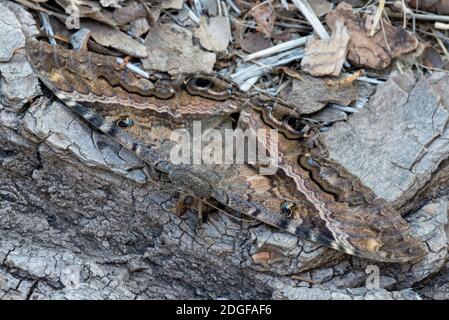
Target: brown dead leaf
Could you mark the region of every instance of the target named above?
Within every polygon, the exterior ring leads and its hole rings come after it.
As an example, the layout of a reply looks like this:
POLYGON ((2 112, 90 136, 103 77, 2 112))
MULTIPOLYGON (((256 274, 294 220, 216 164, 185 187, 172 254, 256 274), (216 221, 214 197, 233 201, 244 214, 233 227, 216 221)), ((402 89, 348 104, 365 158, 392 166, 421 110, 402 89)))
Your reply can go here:
POLYGON ((366 18, 352 12, 352 7, 348 4, 342 1, 335 10, 329 13, 326 17, 326 23, 333 31, 337 29, 337 21, 342 19, 350 35, 347 58, 352 63, 361 66, 366 66, 371 68, 380 69, 386 68, 391 62, 392 58, 398 57, 416 49, 418 45, 418 41, 412 34, 400 27, 392 26, 388 21, 383 21, 384 30, 378 32, 372 37, 368 36, 365 26, 366 26, 365 20, 366 18))
POLYGON ((315 76, 323 76, 328 75, 335 76, 339 76, 340 73, 346 58, 350 36, 346 28, 341 20, 336 21, 336 28, 333 30, 331 38, 328 40, 312 39, 307 42, 305 50, 305 55, 301 62, 301 66, 303 70, 315 76))
POLYGON ((243 36, 239 41, 240 46, 242 50, 248 53, 251 53, 259 51, 270 47, 271 46, 271 42, 270 41, 264 33, 258 32, 248 32, 243 35, 243 36))
POLYGON ((263 5, 256 5, 251 12, 251 14, 254 18, 257 24, 256 30, 264 33, 271 36, 276 18, 276 15, 272 6, 268 3, 263 5))
POLYGON ((424 51, 421 58, 422 58, 422 64, 426 66, 431 68, 442 69, 445 64, 443 60, 437 50, 430 46, 427 46, 424 51))
POLYGON ((343 86, 329 86, 325 83, 328 79, 314 77, 304 74, 299 75, 305 80, 303 81, 294 79, 291 90, 286 99, 287 103, 295 106, 300 114, 308 114, 316 112, 320 110, 328 103, 336 103, 344 105, 348 105, 357 99, 357 90, 353 83, 343 86))

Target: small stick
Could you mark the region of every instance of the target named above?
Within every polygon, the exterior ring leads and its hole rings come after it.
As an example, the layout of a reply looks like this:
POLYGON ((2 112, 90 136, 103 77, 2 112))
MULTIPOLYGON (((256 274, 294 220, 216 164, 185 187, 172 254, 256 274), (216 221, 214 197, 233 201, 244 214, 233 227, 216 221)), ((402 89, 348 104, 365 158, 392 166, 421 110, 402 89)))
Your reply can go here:
POLYGON ((199 19, 191 9, 190 9, 188 5, 184 4, 184 8, 187 10, 189 18, 196 24, 199 25, 200 23, 199 19))
POLYGON ((291 0, 294 4, 300 11, 310 24, 321 39, 329 40, 329 35, 322 24, 317 16, 307 1, 308 0, 291 0))
MULTIPOLYGON (((407 12, 407 18, 409 17, 413 19, 425 21, 434 21, 449 22, 449 16, 445 15, 427 14, 422 14, 411 12, 407 12)), ((398 18, 403 18, 403 14, 390 11, 390 10, 386 9, 387 14, 389 17, 398 18)))
POLYGON ((311 36, 307 36, 288 41, 285 42, 266 49, 261 50, 257 52, 248 55, 242 60, 246 61, 250 61, 256 59, 273 55, 282 52, 292 49, 297 47, 304 46, 306 42, 311 36))
POLYGON ((376 32, 376 29, 379 23, 382 18, 382 13, 384 9, 385 5, 385 0, 380 0, 378 8, 374 18, 374 22, 371 29, 370 33, 370 37, 373 37, 376 32))
POLYGON ((233 9, 236 13, 238 17, 241 13, 241 11, 234 2, 235 1, 230 0, 226 0, 226 2, 232 9, 232 11, 233 9))
POLYGON ((256 76, 260 76, 266 73, 274 67, 289 63, 289 62, 300 59, 304 56, 304 50, 297 48, 289 51, 278 53, 280 54, 263 59, 259 61, 254 61, 255 65, 251 63, 245 64, 241 66, 230 76, 237 84, 241 84, 248 79, 256 76))
POLYGON ((150 77, 148 73, 135 65, 126 61, 123 59, 118 57, 116 60, 118 64, 123 65, 128 69, 148 79, 150 77))
POLYGON ((449 30, 449 24, 439 22, 435 22, 434 27, 436 29, 445 30, 449 30))
POLYGON ((47 13, 43 12, 39 12, 39 16, 40 16, 42 22, 42 26, 44 30, 44 31, 48 37, 50 44, 54 45, 55 47, 57 44, 54 35, 55 37, 53 29, 49 21, 49 17, 47 13))

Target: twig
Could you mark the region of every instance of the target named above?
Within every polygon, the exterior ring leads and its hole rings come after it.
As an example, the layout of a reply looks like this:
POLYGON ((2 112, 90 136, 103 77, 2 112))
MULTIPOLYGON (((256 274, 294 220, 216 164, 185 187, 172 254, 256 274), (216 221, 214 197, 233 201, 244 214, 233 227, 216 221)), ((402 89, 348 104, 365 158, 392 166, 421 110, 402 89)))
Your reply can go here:
POLYGON ((235 1, 230 0, 226 0, 226 3, 230 6, 232 10, 234 10, 238 17, 241 13, 242 13, 239 8, 234 2, 235 1))
POLYGON ((202 6, 200 1, 198 0, 194 0, 194 5, 196 14, 199 16, 203 15, 202 14, 202 6))
POLYGON ((250 54, 245 57, 244 56, 244 61, 250 61, 256 59, 273 55, 282 52, 298 47, 305 45, 306 41, 311 37, 309 36, 305 36, 307 37, 303 37, 285 42, 266 49, 250 54))
POLYGON ((235 1, 230 0, 226 0, 226 2, 231 8, 231 9, 235 11, 238 17, 241 13, 241 11, 234 2, 235 1))
POLYGON ((120 65, 125 63, 126 68, 148 79, 150 77, 148 73, 137 66, 131 63, 127 63, 126 64, 124 59, 117 57, 116 60, 119 65, 120 63, 120 65))
POLYGON ((240 86, 242 90, 244 89, 248 90, 257 80, 261 76, 267 73, 274 67, 280 66, 302 58, 304 55, 304 49, 297 48, 289 51, 279 53, 279 54, 263 59, 259 61, 254 61, 251 63, 246 63, 241 66, 229 77, 240 86))
POLYGON ((379 5, 379 6, 374 17, 374 19, 372 27, 369 35, 371 36, 369 37, 373 37, 376 32, 376 29, 378 25, 382 18, 382 13, 384 9, 385 5, 385 0, 380 0, 379 5))
MULTIPOLYGON (((385 81, 374 78, 367 76, 361 76, 357 78, 358 81, 367 82, 367 83, 376 84, 376 85, 384 83, 385 81)), ((354 75, 350 73, 342 73, 342 76, 346 77, 350 77, 354 75)))
POLYGON ((52 27, 49 21, 49 17, 47 13, 43 12, 39 12, 39 15, 42 22, 42 28, 48 37, 50 44, 55 45, 53 46, 57 45, 57 43, 55 39, 55 35, 52 27))
POLYGON ((292 0, 293 4, 297 7, 310 24, 321 39, 325 39, 325 40, 329 39, 329 35, 315 13, 312 8, 307 1, 308 0, 292 0))
POLYGON ((435 22, 434 27, 436 29, 445 30, 449 30, 449 24, 447 24, 439 22, 435 22))
POLYGON ((195 14, 190 8, 187 4, 184 4, 184 8, 187 10, 189 18, 196 24, 199 25, 200 23, 199 19, 195 14))
MULTIPOLYGON (((427 14, 423 14, 411 12, 407 12, 407 18, 409 17, 413 19, 425 21, 434 21, 449 22, 449 16, 445 15, 427 14)), ((389 17, 398 18, 403 18, 403 14, 393 12, 387 9, 385 9, 389 17)))

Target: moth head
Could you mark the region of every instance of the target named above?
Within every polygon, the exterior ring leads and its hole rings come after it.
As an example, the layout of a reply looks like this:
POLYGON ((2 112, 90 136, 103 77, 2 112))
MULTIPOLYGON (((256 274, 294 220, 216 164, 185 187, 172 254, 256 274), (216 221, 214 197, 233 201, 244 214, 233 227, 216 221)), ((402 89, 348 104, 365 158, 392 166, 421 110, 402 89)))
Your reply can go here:
POLYGON ((233 93, 233 88, 232 84, 223 79, 218 78, 214 76, 200 75, 188 78, 185 85, 186 90, 192 95, 196 95, 201 96, 205 98, 217 100, 225 100, 231 97, 233 93))

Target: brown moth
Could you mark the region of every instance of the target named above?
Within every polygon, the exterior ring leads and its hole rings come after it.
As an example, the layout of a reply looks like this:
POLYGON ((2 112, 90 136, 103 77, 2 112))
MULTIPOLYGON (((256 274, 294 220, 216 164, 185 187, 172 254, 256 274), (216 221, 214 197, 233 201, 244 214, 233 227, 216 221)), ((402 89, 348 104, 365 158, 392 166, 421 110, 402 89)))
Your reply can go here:
POLYGON ((133 152, 155 169, 167 174, 173 185, 201 199, 209 199, 217 201, 232 211, 253 217, 263 222, 301 237, 350 254, 385 262, 404 262, 417 259, 425 253, 422 244, 411 236, 408 226, 398 213, 342 167, 322 156, 314 146, 307 146, 305 139, 300 139, 301 133, 275 117, 270 107, 259 110, 246 107, 235 88, 224 80, 204 75, 174 79, 158 76, 152 80, 143 79, 121 67, 113 58, 91 53, 79 53, 36 41, 27 41, 27 51, 30 62, 43 83, 63 102, 99 130, 109 135, 125 147, 133 152), (272 126, 280 129, 278 149, 272 149, 268 142, 266 147, 272 155, 278 157, 277 172, 266 177, 259 173, 260 164, 202 165, 173 164, 170 160, 169 153, 174 144, 169 135, 176 128, 191 129, 192 119, 203 119, 207 127, 215 127, 224 123, 228 115, 240 111, 239 128, 268 129, 272 126))

